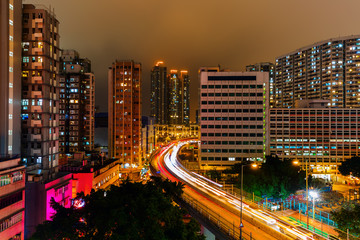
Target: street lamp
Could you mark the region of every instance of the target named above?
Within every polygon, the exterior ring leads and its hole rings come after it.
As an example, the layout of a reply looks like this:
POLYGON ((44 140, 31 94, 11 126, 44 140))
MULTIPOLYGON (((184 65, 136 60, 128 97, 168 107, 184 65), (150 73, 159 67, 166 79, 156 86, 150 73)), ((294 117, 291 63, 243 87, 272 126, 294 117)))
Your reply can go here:
POLYGON ((319 196, 318 192, 314 191, 310 191, 309 194, 312 198, 313 202, 313 218, 315 221, 315 199, 319 197, 319 196))
MULTIPOLYGON (((309 227, 309 215, 308 210, 309 200, 308 202, 309 196, 308 179, 308 159, 306 159, 306 164, 305 168, 306 172, 306 205, 307 221, 307 230, 309 227)), ((299 165, 299 161, 298 160, 294 160, 293 163, 295 165, 299 165)))
POLYGON ((249 164, 241 165, 241 188, 240 201, 241 199, 240 204, 240 234, 239 239, 242 240, 242 230, 243 226, 242 221, 242 210, 243 194, 243 167, 246 166, 250 166, 251 164, 251 167, 256 168, 257 166, 257 164, 256 163, 253 163, 249 164))

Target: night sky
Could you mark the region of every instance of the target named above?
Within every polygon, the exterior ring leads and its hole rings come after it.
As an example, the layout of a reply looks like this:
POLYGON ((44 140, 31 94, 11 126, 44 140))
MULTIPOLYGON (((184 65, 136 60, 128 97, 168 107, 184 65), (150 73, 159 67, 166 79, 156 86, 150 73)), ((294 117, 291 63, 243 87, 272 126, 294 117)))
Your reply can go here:
POLYGON ((96 105, 100 107, 100 111, 107 111, 107 69, 115 59, 123 60, 132 59, 143 64, 143 115, 149 114, 150 79, 150 70, 157 60, 163 60, 169 69, 189 69, 191 78, 191 115, 194 120, 198 102, 198 82, 197 69, 202 66, 220 66, 234 70, 245 70, 246 65, 264 61, 274 62, 276 57, 313 43, 335 37, 360 34, 360 0, 354 0, 193 0, 23 0, 23 3, 40 3, 55 9, 55 13, 60 23, 60 45, 62 49, 76 49, 82 57, 90 58, 96 78, 96 105))

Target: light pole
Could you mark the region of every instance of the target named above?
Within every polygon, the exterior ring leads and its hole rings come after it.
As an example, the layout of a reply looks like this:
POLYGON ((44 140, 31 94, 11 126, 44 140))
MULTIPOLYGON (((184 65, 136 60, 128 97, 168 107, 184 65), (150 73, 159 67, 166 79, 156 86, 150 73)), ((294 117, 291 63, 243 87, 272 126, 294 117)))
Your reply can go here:
POLYGON ((312 198, 313 202, 313 218, 315 221, 315 199, 319 197, 318 192, 314 191, 310 191, 309 193, 312 198))
MULTIPOLYGON (((308 202, 309 196, 308 179, 308 159, 306 159, 306 164, 305 168, 306 172, 306 179, 305 177, 306 181, 306 205, 307 221, 307 230, 309 227, 309 215, 308 211, 309 201, 308 202)), ((292 163, 295 165, 299 165, 299 161, 296 160, 292 163)))
POLYGON ((243 168, 244 166, 248 166, 250 165, 254 168, 258 167, 256 163, 252 163, 250 164, 241 165, 241 185, 240 202, 240 234, 239 239, 242 240, 242 230, 243 226, 242 221, 242 207, 243 203, 242 205, 243 199, 243 168))

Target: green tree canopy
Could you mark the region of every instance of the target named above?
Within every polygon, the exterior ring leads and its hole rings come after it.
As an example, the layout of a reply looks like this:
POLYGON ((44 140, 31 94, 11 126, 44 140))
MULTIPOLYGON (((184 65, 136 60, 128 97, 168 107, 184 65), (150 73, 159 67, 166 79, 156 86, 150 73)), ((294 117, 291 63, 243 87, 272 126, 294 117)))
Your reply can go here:
POLYGON ((343 206, 339 209, 339 210, 331 212, 333 220, 338 224, 338 229, 339 229, 343 232, 340 232, 340 237, 346 237, 346 233, 348 228, 351 235, 352 234, 355 236, 359 237, 360 235, 360 204, 347 204, 343 206))
MULTIPOLYGON (((263 196, 277 198, 281 198, 285 199, 291 194, 300 189, 305 188, 305 171, 300 171, 299 167, 294 165, 291 160, 281 160, 276 156, 266 156, 266 162, 262 164, 260 168, 255 169, 250 166, 244 167, 244 183, 243 181, 244 190, 250 193, 254 192, 255 195, 259 196, 263 196)), ((241 171, 241 162, 240 164, 236 164, 229 170, 226 172, 233 173, 239 173, 239 178, 241 171)), ((249 164, 249 162, 245 162, 244 164, 249 164)), ((240 184, 240 181, 237 183, 240 184)))
POLYGON ((168 180, 164 181, 158 178, 153 178, 153 180, 145 184, 126 182, 122 184, 118 187, 113 185, 109 191, 98 190, 85 197, 82 193, 77 197, 85 201, 84 207, 76 209, 75 207, 65 208, 52 200, 52 206, 57 212, 53 217, 52 221, 48 221, 38 226, 37 231, 31 238, 35 240, 62 239, 83 239, 98 240, 109 239, 124 240, 147 239, 151 240, 166 239, 174 239, 185 240, 189 239, 200 240, 205 238, 199 234, 200 229, 199 225, 193 220, 187 223, 183 222, 184 211, 172 203, 175 198, 182 194, 183 185, 168 180))
POLYGON ((342 164, 338 167, 340 173, 345 176, 350 175, 350 172, 353 176, 358 177, 360 177, 360 158, 359 156, 355 156, 342 162, 342 164))

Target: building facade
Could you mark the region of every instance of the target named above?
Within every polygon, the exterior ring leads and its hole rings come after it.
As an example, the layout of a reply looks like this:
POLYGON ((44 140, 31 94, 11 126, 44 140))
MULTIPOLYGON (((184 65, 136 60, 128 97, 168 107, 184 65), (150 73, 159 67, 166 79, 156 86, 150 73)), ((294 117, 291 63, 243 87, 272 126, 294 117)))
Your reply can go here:
POLYGON ((277 156, 281 159, 287 158, 288 159, 298 160, 304 169, 307 163, 309 167, 315 173, 322 173, 327 174, 336 172, 338 167, 344 159, 360 155, 360 109, 356 108, 329 108, 316 104, 316 105, 290 109, 286 108, 270 109, 270 153, 277 156))
POLYGON ((341 37, 319 42, 299 49, 295 51, 276 58, 275 77, 274 106, 284 108, 293 107, 296 100, 313 99, 321 99, 330 100, 330 107, 360 107, 360 94, 359 90, 360 86, 359 79, 360 81, 360 35, 355 36, 341 37))
POLYGON ((141 128, 141 64, 133 61, 115 61, 109 69, 108 74, 108 122, 108 135, 109 157, 112 158, 119 158, 126 166, 137 167, 141 164, 140 146, 141 128))
POLYGON ((37 8, 33 5, 25 4, 23 7, 22 63, 22 149, 22 158, 28 166, 33 165, 48 170, 52 173, 54 169, 58 164, 59 154, 59 129, 58 125, 59 119, 59 91, 58 86, 59 58, 60 51, 59 46, 59 24, 54 13, 50 10, 43 8, 37 8))
POLYGON ((141 143, 141 149, 142 159, 148 159, 150 155, 155 149, 155 133, 154 120, 152 117, 142 116, 141 143))
POLYGON ((259 72, 268 72, 269 74, 269 94, 270 98, 269 99, 270 103, 270 107, 273 107, 274 105, 274 99, 275 79, 275 64, 270 62, 261 62, 259 63, 258 63, 246 66, 246 71, 249 72, 254 72, 252 71, 259 72))
POLYGON ((17 240, 24 239, 25 205, 25 166, 20 163, 21 142, 21 54, 22 2, 19 0, 4 0, 0 2, 0 96, 0 194, 0 239, 12 239, 17 240))
POLYGON ((182 80, 181 95, 181 105, 182 103, 181 114, 182 124, 187 125, 191 124, 190 123, 190 78, 187 70, 181 70, 180 73, 180 79, 182 80))
POLYGON ((163 144, 168 142, 172 140, 188 138, 199 138, 199 129, 200 131, 199 125, 193 124, 188 125, 154 125, 155 137, 155 145, 163 144))
POLYGON ((188 125, 190 117, 190 91, 189 87, 190 85, 190 81, 188 71, 184 70, 179 71, 177 70, 170 70, 170 72, 167 76, 167 80, 169 88, 168 111, 168 125, 188 125))
POLYGON ((0 19, 0 35, 1 39, 0 50, 0 123, 0 158, 8 158, 20 154, 21 130, 20 122, 21 106, 21 35, 22 21, 21 17, 22 11, 22 5, 20 0, 5 0, 0 2, 0 10, 1 14, 0 19))
POLYGON ((163 61, 158 61, 151 71, 151 100, 150 98, 151 105, 151 116, 157 124, 168 124, 168 94, 169 88, 167 80, 167 67, 165 66, 163 61))
POLYGON ((60 150, 61 154, 72 154, 79 151, 92 151, 94 147, 95 110, 95 79, 94 75, 91 71, 91 62, 87 59, 81 59, 75 50, 63 50, 61 58, 61 68, 59 81, 60 83, 60 104, 59 108, 60 112, 60 150))
POLYGON ((269 140, 267 132, 269 112, 269 85, 268 74, 259 72, 224 72, 208 71, 204 68, 200 72, 200 103, 201 147, 201 165, 216 166, 228 166, 239 162, 248 160, 255 161, 262 161, 267 153, 266 147, 269 140))
POLYGON ((46 174, 39 170, 37 173, 31 173, 27 175, 26 192, 26 203, 25 226, 25 239, 30 238, 35 232, 37 226, 47 220, 50 221, 52 216, 57 212, 51 207, 51 200, 52 198, 63 206, 67 208, 71 207, 72 191, 72 174, 67 172, 58 172, 52 179, 48 178, 46 174))
POLYGON ((171 125, 189 125, 190 121, 190 78, 187 70, 183 70, 179 71, 174 69, 167 73, 167 69, 163 62, 159 60, 153 68, 151 72, 151 115, 155 120, 155 124, 164 125, 166 124, 171 125))

